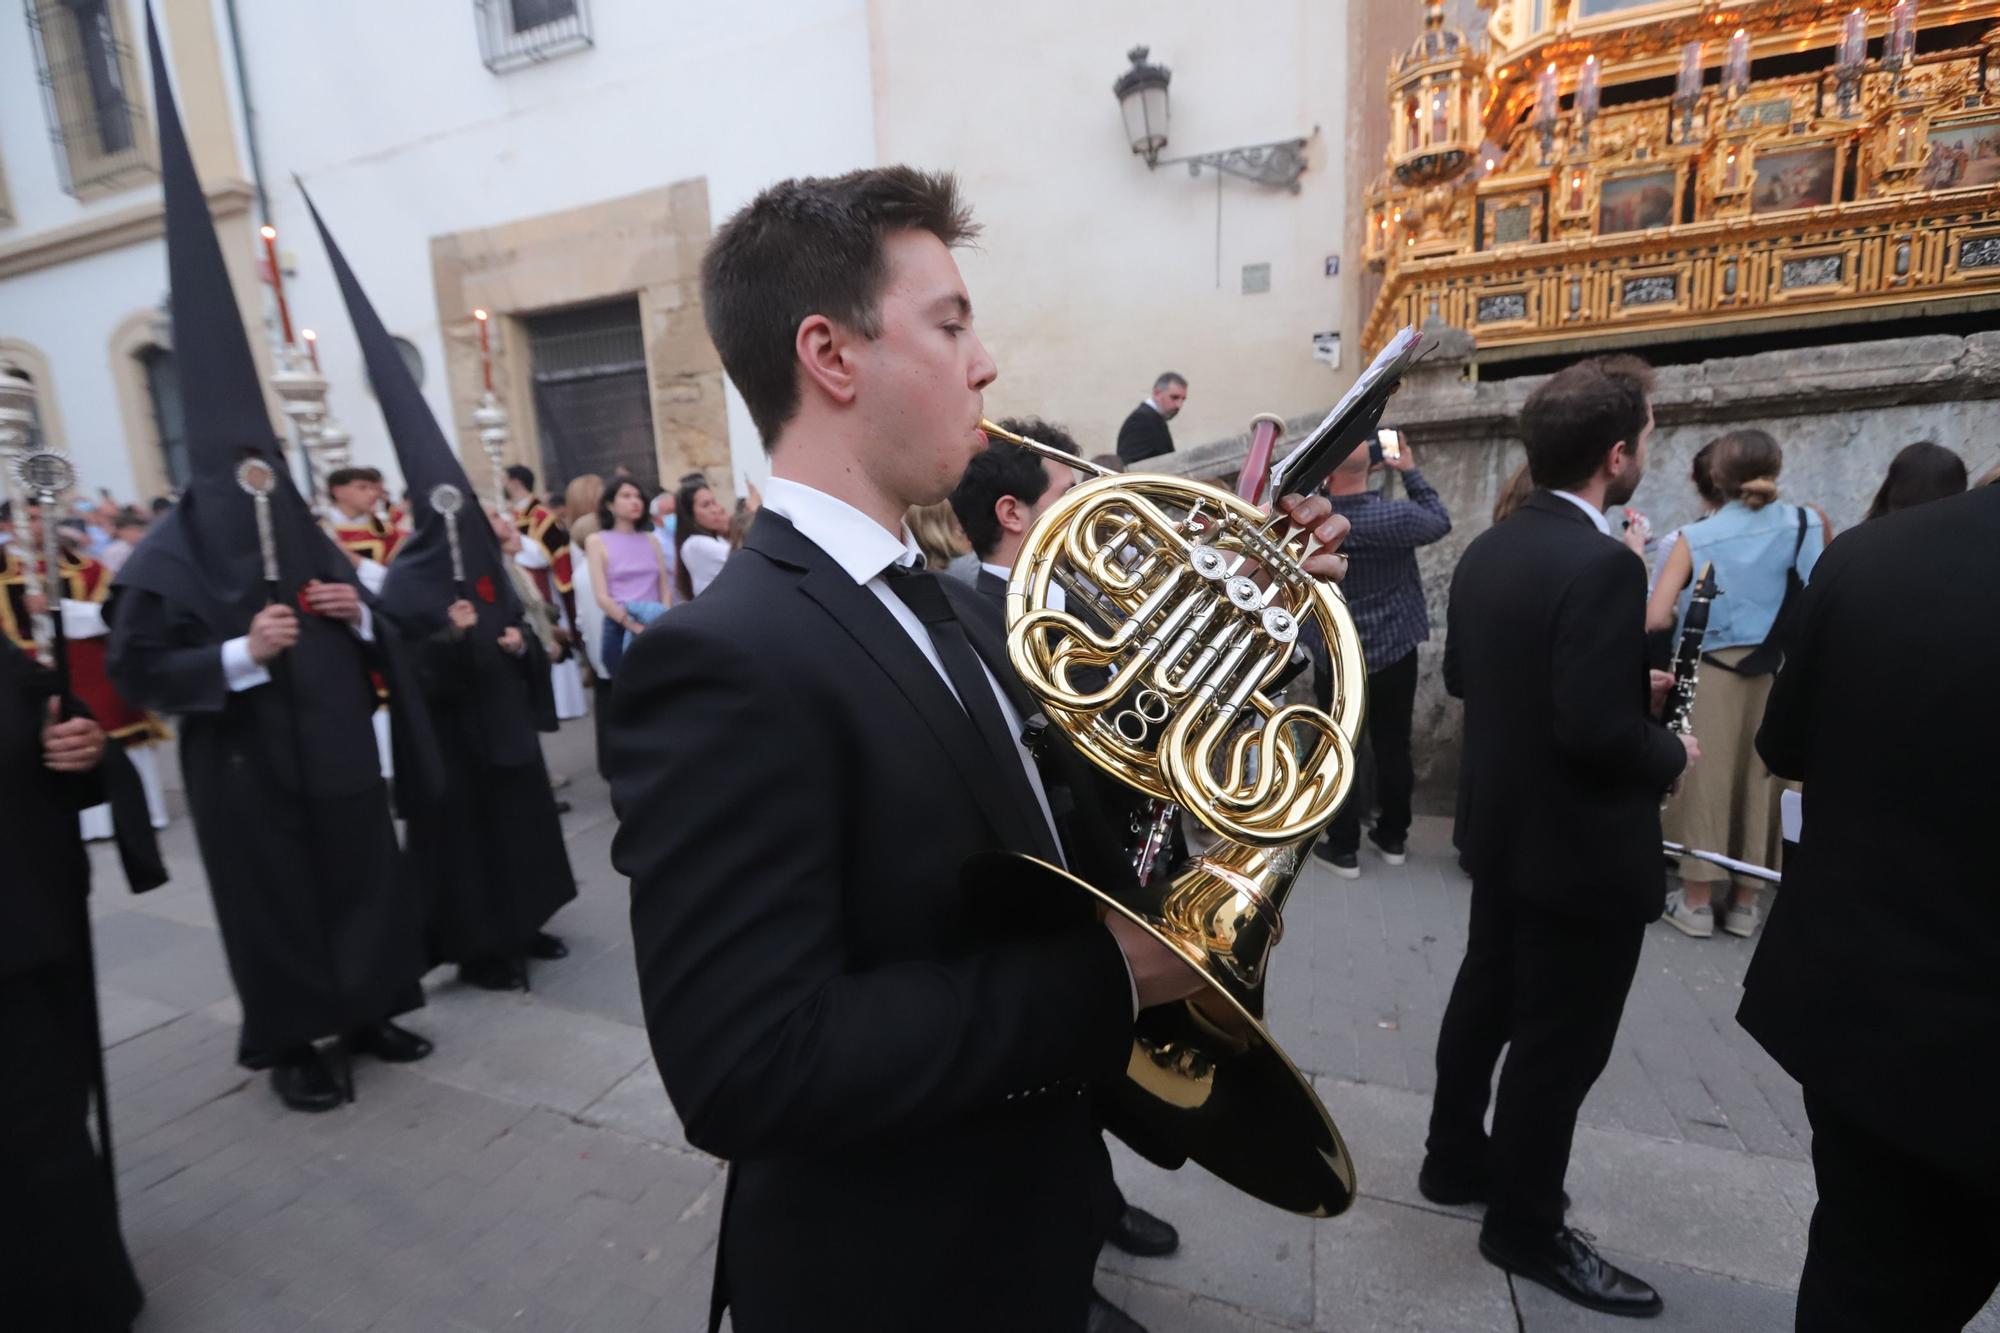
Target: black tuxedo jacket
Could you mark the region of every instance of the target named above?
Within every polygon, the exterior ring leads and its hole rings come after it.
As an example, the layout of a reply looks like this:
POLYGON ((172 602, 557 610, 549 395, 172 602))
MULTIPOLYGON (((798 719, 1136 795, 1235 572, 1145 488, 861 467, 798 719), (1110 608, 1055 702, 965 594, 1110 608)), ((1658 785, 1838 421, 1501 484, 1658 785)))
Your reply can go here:
POLYGON ((1993 593, 2000 584, 2000 486, 1864 523, 1833 543, 1800 599, 1788 659, 1776 679, 1756 744, 1773 773, 1804 781, 1804 828, 1748 974, 1739 1019, 1788 1072, 1850 1117, 1950 1175, 2000 1189, 2000 892, 1993 822, 2000 809, 2000 716, 1992 697, 2000 673, 2000 624, 1993 593))
POLYGON ((1466 701, 1457 842, 1475 882, 1496 884, 1548 908, 1602 920, 1652 921, 1661 914, 1664 892, 1660 808, 1661 796, 1686 763, 1681 743, 1650 715, 1644 622, 1647 575, 1642 561, 1621 543, 1599 532, 1577 505, 1547 491, 1536 491, 1513 516, 1474 539, 1461 559, 1451 585, 1444 670, 1448 692, 1466 701))
MULTIPOLYGON (((992 926, 1020 913, 1020 903, 970 900, 959 885, 961 863, 979 851, 1019 845, 1023 818, 973 726, 942 679, 883 605, 781 516, 767 511, 713 586, 639 637, 621 667, 607 737, 618 830, 613 863, 632 879, 632 919, 647 1026, 659 1068, 692 1143, 731 1162, 717 1277, 739 1331, 935 1329, 1082 1329, 1095 1255, 1117 1205, 1089 1088, 1123 1075, 1134 1029, 1129 975, 1116 944, 1075 894, 1069 920, 1003 938, 992 926)), ((989 667, 1007 672, 977 592, 941 579, 989 667)))
POLYGON ((1143 402, 1132 411, 1121 425, 1116 442, 1116 453, 1127 465, 1175 451, 1167 419, 1151 403, 1143 402))

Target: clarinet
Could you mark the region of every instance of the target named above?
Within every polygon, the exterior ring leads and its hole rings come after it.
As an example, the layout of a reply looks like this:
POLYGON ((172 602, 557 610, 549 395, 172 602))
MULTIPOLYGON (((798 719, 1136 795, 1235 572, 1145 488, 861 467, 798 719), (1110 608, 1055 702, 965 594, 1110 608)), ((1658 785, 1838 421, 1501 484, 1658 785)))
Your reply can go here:
POLYGON ((1712 561, 1705 565, 1695 584, 1685 617, 1673 666, 1674 682, 1666 699, 1664 719, 1670 731, 1680 735, 1692 734, 1691 715, 1698 683, 1702 646, 1709 620, 1711 604, 1718 593, 1712 561))

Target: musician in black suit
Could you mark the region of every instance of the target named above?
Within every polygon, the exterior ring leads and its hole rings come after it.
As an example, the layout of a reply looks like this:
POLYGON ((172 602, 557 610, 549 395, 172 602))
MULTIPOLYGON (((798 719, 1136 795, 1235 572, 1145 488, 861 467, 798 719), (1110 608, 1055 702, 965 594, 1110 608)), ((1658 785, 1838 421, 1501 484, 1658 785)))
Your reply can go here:
POLYGON ((1169 370, 1157 378, 1150 395, 1136 406, 1121 425, 1116 442, 1116 454, 1127 466, 1174 451, 1174 443, 1167 423, 1177 416, 1186 400, 1188 389, 1186 378, 1169 370))
POLYGON ((1628 500, 1643 474, 1651 419, 1649 369, 1634 358, 1586 361, 1557 373, 1528 399, 1519 424, 1536 490, 1516 513, 1473 541, 1457 567, 1450 594, 1445 669, 1447 691, 1466 702, 1458 843, 1473 880, 1469 944, 1440 1028, 1434 1103, 1420 1190, 1437 1203, 1487 1202, 1479 1248, 1490 1261, 1596 1310, 1645 1315, 1661 1309, 1657 1292, 1601 1259, 1582 1235, 1565 1227, 1563 1182, 1578 1108, 1609 1057, 1647 923, 1660 916, 1664 894, 1659 807, 1662 795, 1698 750, 1655 720, 1670 677, 1658 672, 1649 691, 1644 628, 1645 568, 1609 531, 1602 510, 1628 500), (1495 1065, 1506 1045, 1490 1137, 1483 1126, 1495 1065))
MULTIPOLYGON (((1193 993, 1197 981, 1168 949, 1084 909, 962 892, 959 869, 971 854, 1003 847, 1069 861, 1081 874, 1109 873, 1124 858, 1105 830, 1077 829, 1073 847, 1058 844, 1046 785, 1019 738, 1023 712, 973 590, 922 569, 903 514, 946 498, 983 440, 976 427, 995 368, 972 329, 971 304, 948 247, 974 234, 952 179, 894 167, 774 185, 723 226, 703 264, 708 328, 770 451, 773 478, 745 547, 703 595, 639 637, 622 666, 610 734, 618 869, 632 877, 635 945, 648 1029, 661 1073, 693 1143, 729 1160, 712 1324, 727 1304, 736 1330, 1084 1330, 1096 1252, 1114 1220, 1115 1198, 1090 1088, 1122 1077, 1137 1008, 1193 993)), ((1336 542, 1345 532, 1322 501, 1291 512, 1336 542)))
POLYGON ((2000 921, 1991 824, 2000 803, 2000 715, 1992 706, 1993 681, 2000 676, 2000 622, 1989 599, 2000 580, 2000 490, 1990 487, 1862 524, 1829 547, 1796 605, 1791 637, 1756 742, 1774 774, 1804 781, 1804 829, 1746 981, 1739 1021, 1803 1086, 1819 1193, 1798 1297, 1798 1330, 1959 1330, 1991 1299, 2000 1274, 2000 921))
MULTIPOLYGON (((996 440, 972 461, 951 496, 953 510, 979 562, 975 586, 991 611, 993 630, 1004 634, 1008 581, 1029 528, 1070 490, 1078 475, 1076 471, 1002 440, 996 440)), ((1179 1247, 1176 1228, 1127 1201, 1109 1236, 1110 1244, 1137 1257, 1162 1257, 1179 1247)), ((1002 429, 1078 456, 1080 448, 1063 428, 1039 420, 1009 418, 998 423, 1002 429)), ((1101 797, 1108 782, 1084 766, 1067 788, 1101 797)), ((1120 809, 1118 818, 1129 821, 1135 804, 1126 788, 1104 797, 1120 809)), ((1060 602, 1060 588, 1053 595, 1060 602)))

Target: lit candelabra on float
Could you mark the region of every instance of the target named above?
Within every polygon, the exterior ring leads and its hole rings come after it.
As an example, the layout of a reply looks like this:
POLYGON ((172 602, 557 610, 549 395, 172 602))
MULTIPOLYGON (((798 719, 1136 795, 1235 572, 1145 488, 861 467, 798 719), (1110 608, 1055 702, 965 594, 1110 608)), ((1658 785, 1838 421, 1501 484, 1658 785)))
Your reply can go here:
POLYGON ((505 513, 508 508, 505 480, 505 456, 509 423, 507 413, 494 392, 489 333, 490 313, 482 308, 474 311, 479 337, 483 392, 473 416, 482 448, 488 458, 493 503, 497 511, 505 513))
POLYGON ((327 419, 326 407, 327 381, 319 371, 315 335, 307 330, 305 350, 297 345, 283 283, 283 270, 277 247, 277 229, 267 224, 259 230, 277 308, 281 338, 274 355, 274 369, 269 381, 296 433, 296 440, 304 466, 303 491, 318 508, 320 484, 317 462, 327 419))

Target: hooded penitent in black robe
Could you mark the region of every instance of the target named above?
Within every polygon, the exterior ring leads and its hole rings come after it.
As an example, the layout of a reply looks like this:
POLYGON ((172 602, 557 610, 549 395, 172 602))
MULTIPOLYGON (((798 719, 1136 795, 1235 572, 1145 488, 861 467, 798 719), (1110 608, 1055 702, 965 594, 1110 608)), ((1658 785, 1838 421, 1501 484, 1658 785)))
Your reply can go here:
POLYGON ((150 531, 118 575, 123 594, 112 629, 108 666, 118 690, 137 704, 179 717, 185 786, 227 956, 244 1015, 238 1058, 250 1068, 266 1067, 307 1042, 340 1034, 420 1005, 424 956, 421 908, 398 873, 400 857, 371 727, 376 674, 391 688, 399 787, 433 788, 438 770, 397 636, 372 615, 371 633, 303 611, 300 591, 309 580, 356 584, 352 566, 317 525, 291 481, 270 422, 207 206, 195 177, 151 25, 173 314, 193 479, 178 505, 150 531), (253 615, 273 599, 300 609, 300 640, 271 663, 266 682, 233 691, 224 670, 224 645, 247 634, 253 615), (236 468, 248 456, 266 461, 278 479, 269 503, 279 571, 274 587, 264 578, 254 502, 237 484, 236 468))
MULTIPOLYGON (((86 1121, 91 1094, 101 1072, 88 915, 89 863, 78 833, 77 812, 105 799, 104 771, 60 776, 44 767, 41 736, 56 678, 0 638, 0 806, 9 816, 8 868, 0 872, 0 1070, 0 1264, 0 1323, 9 1328, 63 1330, 67 1333, 124 1333, 141 1307, 140 1291, 120 1235, 108 1160, 94 1151, 86 1121)), ((152 888, 159 878, 134 881, 134 889, 152 888)), ((110 746, 106 761, 124 757, 110 746)))
POLYGON ((415 528, 390 566, 379 604, 413 650, 446 779, 438 800, 406 804, 408 868, 430 903, 430 933, 435 960, 459 963, 522 958, 532 937, 576 892, 538 734, 557 730, 548 657, 527 619, 486 514, 402 358, 329 232, 313 210, 358 336, 373 388, 411 493, 415 528), (463 503, 457 517, 459 561, 455 570, 446 519, 430 502, 439 485, 455 487, 463 503), (479 617, 476 627, 454 638, 446 610, 458 598, 469 600, 479 617), (524 649, 513 655, 497 644, 507 628, 517 628, 524 649))

